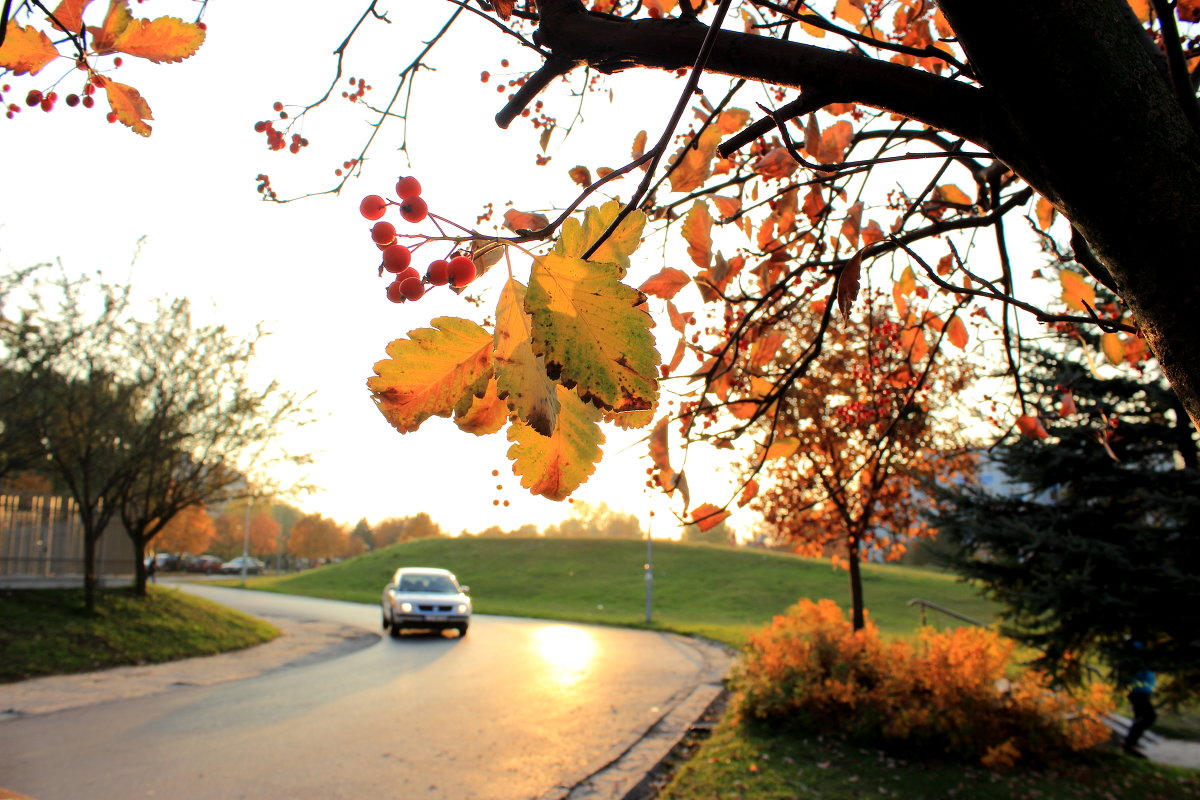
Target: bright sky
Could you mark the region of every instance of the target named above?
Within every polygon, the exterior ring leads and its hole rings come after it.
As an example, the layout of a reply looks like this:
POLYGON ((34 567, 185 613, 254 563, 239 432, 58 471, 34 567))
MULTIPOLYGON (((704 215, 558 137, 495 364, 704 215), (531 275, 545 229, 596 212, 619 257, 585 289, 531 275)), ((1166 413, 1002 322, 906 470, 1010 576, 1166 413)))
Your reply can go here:
MULTIPOLYGON (((431 210, 471 226, 485 202, 536 211, 573 197, 566 171, 576 164, 619 166, 627 160, 637 114, 652 128, 666 121, 681 83, 643 73, 615 79, 617 107, 602 95, 590 97, 582 112, 589 122, 613 115, 619 126, 581 125, 564 146, 555 140, 550 167, 534 167, 537 133, 521 121, 501 132, 491 120, 505 97, 479 79, 480 69, 514 77, 534 67, 534 58, 477 17, 463 20, 457 36, 442 43, 437 75, 423 74, 416 85, 408 137, 412 166, 397 149, 399 123, 384 131, 362 179, 352 181, 342 196, 322 196, 284 205, 259 202, 255 175, 268 172, 282 197, 332 187, 334 167, 357 154, 370 128, 340 97, 333 113, 317 111, 302 131, 312 144, 299 157, 267 151, 265 137, 252 131, 254 121, 272 118, 271 103, 302 104, 321 95, 335 71, 334 51, 365 3, 305 2, 287 4, 213 2, 205 15, 209 38, 196 56, 177 65, 154 65, 130 57, 111 77, 138 87, 154 111, 153 135, 146 140, 104 120, 103 101, 90 111, 59 104, 51 114, 27 108, 12 121, 1 120, 6 161, 0 207, 0 262, 6 270, 58 259, 70 274, 100 271, 111 280, 129 280, 142 296, 188 296, 202 319, 246 333, 262 320, 273 333, 259 357, 260 375, 302 393, 316 391, 311 405, 322 418, 289 443, 294 449, 320 451, 308 478, 324 489, 295 503, 347 523, 428 512, 449 531, 552 523, 567 515, 571 507, 527 495, 510 471, 504 434, 479 438, 460 433, 449 420, 430 419, 418 433, 400 436, 374 408, 364 384, 388 342, 442 314, 482 318, 485 314, 445 290, 400 307, 385 301, 377 254, 356 207, 364 194, 390 194, 398 174, 418 175, 431 210), (639 82, 638 97, 620 89, 639 82)), ((452 9, 436 0, 410 0, 391 25, 369 25, 346 65, 336 98, 351 75, 367 75, 375 102, 384 103, 393 76, 452 9)), ((576 497, 641 515, 656 506, 655 534, 674 532, 666 502, 645 490, 645 431, 627 434, 605 425, 605 459, 576 497)), ((730 489, 711 469, 689 471, 694 501, 724 502, 730 489)), ((38 76, 44 90, 61 77, 59 97, 81 90, 82 73, 54 63, 38 76)), ((136 17, 194 13, 194 4, 157 1, 133 6, 136 17)), ((627 280, 635 286, 662 267, 662 253, 648 246, 627 280)), ((5 102, 19 102, 34 84, 13 78, 14 92, 5 102)), ((551 110, 565 123, 575 106, 564 101, 551 110)), ((500 269, 481 282, 499 290, 500 269)), ((484 309, 493 307, 496 293, 488 291, 484 309)), ((632 180, 614 190, 629 196, 632 180)))

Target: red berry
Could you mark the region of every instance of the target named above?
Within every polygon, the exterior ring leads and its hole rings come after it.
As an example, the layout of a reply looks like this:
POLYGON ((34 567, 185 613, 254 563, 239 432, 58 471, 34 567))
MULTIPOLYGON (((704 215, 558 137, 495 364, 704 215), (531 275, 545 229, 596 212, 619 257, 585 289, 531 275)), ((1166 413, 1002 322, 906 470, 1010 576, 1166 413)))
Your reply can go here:
POLYGON ((26 99, 27 106, 32 107, 38 106, 43 101, 43 96, 41 92, 37 90, 30 90, 26 99))
POLYGON ((407 221, 411 223, 419 223, 426 217, 428 209, 425 201, 418 196, 415 196, 404 200, 400 207, 401 216, 407 221))
POLYGON ((466 286, 472 282, 476 277, 477 273, 476 265, 469 257, 463 256, 455 256, 449 263, 449 276, 451 284, 456 288, 461 288, 466 286))
POLYGON ((120 67, 123 63, 123 59, 119 56, 115 58, 113 62, 115 67, 120 67))
POLYGON ((391 273, 399 273, 409 267, 411 259, 411 254, 407 247, 397 244, 390 244, 383 251, 383 265, 385 270, 391 273))
POLYGON ((372 226, 371 234, 373 241, 378 245, 383 246, 392 244, 395 240, 395 227, 389 222, 381 221, 372 226))
POLYGON ((394 303, 400 303, 404 302, 404 297, 401 293, 398 282, 392 282, 386 288, 386 295, 389 300, 394 303))
POLYGON ((424 285, 419 277, 408 277, 400 281, 399 286, 400 293, 407 299, 413 301, 420 299, 423 295, 425 291, 424 285))
POLYGON ((363 198, 360 204, 360 214, 365 218, 372 221, 380 219, 385 212, 387 203, 383 198, 377 195, 370 195, 363 198))
POLYGON ((449 281, 449 271, 450 263, 445 260, 436 260, 427 267, 426 279, 431 285, 440 286, 446 285, 449 281))
POLYGON ((74 107, 80 104, 80 97, 75 94, 70 94, 65 97, 65 102, 68 107, 74 107))
POLYGON ((420 182, 413 176, 401 177, 396 185, 397 195, 402 199, 408 199, 419 196, 422 190, 420 182))
POLYGON ((283 104, 277 100, 273 105, 273 110, 278 112, 283 110, 283 104))
POLYGON ((414 267, 408 267, 397 273, 394 282, 401 283, 411 277, 420 280, 420 274, 414 267))
POLYGON ((93 107, 95 102, 91 95, 85 95, 82 99, 81 103, 84 107, 89 109, 93 107))

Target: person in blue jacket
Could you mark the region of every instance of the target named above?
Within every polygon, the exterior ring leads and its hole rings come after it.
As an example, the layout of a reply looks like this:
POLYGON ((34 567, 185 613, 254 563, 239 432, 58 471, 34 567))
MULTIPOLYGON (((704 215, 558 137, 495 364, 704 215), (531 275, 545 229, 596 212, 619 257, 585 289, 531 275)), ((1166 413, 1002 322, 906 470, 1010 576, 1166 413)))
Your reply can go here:
MULTIPOLYGON (((1133 673, 1128 698, 1132 709, 1133 719, 1123 744, 1124 751, 1145 759, 1145 753, 1138 748, 1138 743, 1146 730, 1152 726, 1157 717, 1152 698, 1156 683, 1156 674, 1143 666, 1133 673)), ((1140 640, 1133 640, 1132 647, 1138 656, 1144 652, 1145 646, 1140 640)))

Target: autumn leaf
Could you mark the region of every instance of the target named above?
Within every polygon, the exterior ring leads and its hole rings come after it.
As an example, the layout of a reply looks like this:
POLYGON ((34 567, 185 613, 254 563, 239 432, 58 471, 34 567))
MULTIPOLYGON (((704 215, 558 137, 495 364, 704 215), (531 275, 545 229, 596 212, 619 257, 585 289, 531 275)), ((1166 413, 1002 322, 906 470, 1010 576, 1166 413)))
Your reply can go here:
POLYGON ((882 240, 885 236, 878 222, 874 220, 870 220, 866 226, 861 230, 862 241, 864 245, 870 245, 882 240))
POLYGON ((719 196, 712 196, 712 200, 721 219, 729 219, 735 216, 742 208, 742 201, 738 198, 731 198, 719 196))
POLYGON ((643 428, 654 421, 655 409, 643 409, 634 411, 622 412, 602 411, 601 418, 603 422, 613 425, 623 430, 630 430, 643 428))
POLYGON ((1095 307, 1095 291, 1082 275, 1071 270, 1063 269, 1059 275, 1062 290, 1062 300, 1068 307, 1080 311, 1086 311, 1089 306, 1095 307))
POLYGON ((689 143, 676 152, 673 164, 677 164, 670 173, 671 190, 677 192, 689 192, 700 187, 712 175, 714 158, 717 146, 722 138, 722 132, 716 127, 710 126, 700 133, 693 143, 689 143))
POLYGON ((539 213, 532 213, 522 212, 515 209, 510 209, 504 213, 504 227, 518 233, 522 230, 540 230, 549 224, 548 217, 539 213))
POLYGON ((691 282, 691 278, 684 271, 668 267, 646 280, 638 289, 644 293, 658 297, 665 300, 670 300, 685 286, 691 282))
POLYGON ((751 349, 748 365, 750 370, 761 370, 767 367, 787 338, 784 332, 777 330, 773 330, 759 337, 754 343, 751 349))
POLYGON ((811 224, 816 224, 817 221, 824 212, 827 206, 819 187, 814 186, 806 196, 801 209, 811 224))
POLYGON ((89 27, 88 31, 92 37, 92 50, 98 54, 104 54, 113 52, 112 45, 129 24, 133 21, 133 17, 129 9, 127 0, 111 0, 110 5, 101 28, 89 27))
POLYGON ((511 16, 512 10, 516 4, 516 0, 491 0, 493 9, 495 10, 498 17, 502 20, 508 20, 511 16))
POLYGON ((730 515, 729 511, 723 510, 711 503, 705 503, 693 509, 692 516, 692 524, 696 524, 701 531, 707 531, 717 526, 730 515))
POLYGON ((1059 413, 1060 417, 1065 418, 1070 417, 1079 411, 1073 397, 1073 393, 1069 390, 1062 393, 1060 397, 1059 413))
POLYGON ((934 199, 946 203, 958 205, 969 206, 973 205, 973 201, 965 192, 955 185, 951 184, 947 184, 936 187, 933 194, 934 199))
POLYGON ((955 314, 947 324, 946 335, 951 344, 960 349, 965 349, 969 339, 965 325, 960 317, 955 314))
POLYGON ((759 487, 756 480, 751 479, 746 485, 740 495, 737 502, 738 507, 744 507, 757 495, 759 487))
POLYGON ((4 42, 0 47, 0 68, 11 70, 13 74, 18 76, 26 74, 35 75, 59 54, 49 37, 32 26, 22 27, 10 19, 7 26, 4 42))
POLYGON ((497 305, 496 313, 494 358, 498 395, 506 400, 509 406, 519 419, 544 436, 552 435, 559 409, 554 383, 547 377, 544 362, 534 354, 532 347, 532 322, 525 310, 526 287, 510 277, 506 282, 497 305))
POLYGON ((150 136, 153 129, 144 121, 153 119, 150 107, 134 87, 111 81, 106 81, 104 86, 109 104, 118 121, 129 127, 136 133, 143 136, 150 136))
POLYGON ((556 386, 557 398, 561 409, 552 436, 544 436, 518 420, 509 425, 508 440, 513 443, 506 454, 513 462, 513 472, 520 477, 521 485, 532 493, 558 501, 563 500, 589 478, 601 456, 601 445, 606 441, 598 424, 599 412, 563 386, 556 386))
POLYGON ((1045 429, 1038 417, 1029 415, 1022 415, 1016 420, 1016 424, 1021 434, 1028 438, 1037 439, 1049 438, 1049 434, 1045 429))
POLYGON ((1151 17, 1151 5, 1149 0, 1128 0, 1130 6, 1133 10, 1139 21, 1145 23, 1150 21, 1151 17))
POLYGON ((645 148, 647 140, 647 132, 643 130, 636 134, 631 150, 631 157, 634 161, 645 154, 645 148))
MULTIPOLYGON (((582 222, 572 217, 567 219, 562 226, 558 240, 553 251, 559 255, 572 258, 580 258, 608 228, 621 211, 622 206, 617 200, 611 200, 598 207, 591 207, 586 210, 582 222)), ((641 242, 641 235, 647 218, 643 212, 636 210, 626 216, 618 227, 589 258, 589 261, 614 263, 620 267, 619 278, 623 277, 630 265, 630 255, 637 250, 641 242)))
POLYGON ((861 270, 862 252, 860 249, 847 263, 838 275, 836 288, 838 307, 842 314, 844 320, 848 320, 851 308, 859 292, 861 279, 861 270))
POLYGON ((796 437, 777 437, 767 448, 764 455, 764 460, 767 461, 775 459, 791 457, 798 449, 800 442, 796 437))
POLYGON ((1056 215, 1056 208, 1049 200, 1043 197, 1039 197, 1035 205, 1035 211, 1038 227, 1043 231, 1049 231, 1056 215))
POLYGON ((592 182, 591 174, 587 167, 581 165, 570 169, 568 173, 570 178, 576 183, 584 187, 589 186, 592 182))
POLYGON ((767 179, 778 179, 787 177, 795 172, 799 164, 784 147, 776 147, 754 161, 751 165, 752 170, 767 179))
POLYGON ((910 265, 906 266, 900 277, 893 286, 893 297, 899 316, 904 317, 908 307, 907 296, 913 293, 915 289, 915 275, 910 265))
POLYGON ((666 304, 670 322, 673 328, 682 334, 686 332, 686 326, 694 321, 694 316, 693 312, 680 312, 673 303, 669 301, 666 304))
POLYGON ((197 25, 177 18, 164 16, 153 20, 141 19, 130 21, 110 45, 110 51, 119 52, 146 59, 154 63, 176 63, 189 57, 197 51, 205 39, 205 31, 197 25))
POLYGON ((66 32, 79 33, 83 28, 82 17, 83 13, 93 0, 62 0, 54 11, 51 21, 55 27, 66 32))
POLYGON ((702 269, 707 269, 710 265, 712 258, 712 245, 711 230, 713 222, 706 201, 698 199, 685 217, 681 230, 682 235, 688 245, 688 253, 694 264, 702 269))
POLYGON ((471 244, 470 257, 477 267, 477 278, 482 275, 504 257, 505 247, 497 241, 489 239, 474 239, 471 244))
POLYGON ((670 463, 668 443, 668 433, 670 418, 664 415, 655 425, 649 437, 649 453, 653 464, 658 471, 657 482, 660 488, 669 493, 674 490, 676 481, 675 473, 670 463))
POLYGON ((1101 348, 1109 363, 1115 365, 1119 365, 1124 361, 1125 355, 1125 346, 1119 334, 1112 332, 1107 332, 1102 334, 1101 339, 1101 348))
POLYGON ((836 17, 844 20, 852 25, 857 25, 864 20, 865 16, 863 9, 851 0, 838 0, 834 12, 836 17))
POLYGON ((456 409, 454 421, 460 430, 476 435, 486 435, 498 432, 508 420, 510 415, 507 403, 498 396, 497 383, 493 378, 488 383, 485 393, 481 398, 468 393, 469 403, 462 404, 456 409))
POLYGON ((703 299, 707 302, 712 302, 719 298, 733 278, 739 273, 744 265, 744 259, 740 254, 727 262, 719 251, 714 256, 714 262, 711 268, 702 271, 697 274, 695 279, 703 299))
POLYGON ((840 232, 842 237, 846 239, 847 243, 854 248, 858 247, 860 235, 861 219, 864 204, 860 201, 851 206, 843 220, 840 232))
POLYGON ((409 338, 392 341, 386 349, 389 358, 377 362, 374 367, 376 375, 368 379, 367 384, 380 411, 397 430, 403 433, 415 431, 425 419, 433 415, 448 416, 472 396, 484 395, 493 372, 492 351, 494 344, 493 335, 470 320, 450 317, 432 319, 433 328, 423 328, 410 331, 409 338))
POLYGON ((644 301, 643 293, 618 281, 619 268, 615 263, 585 261, 553 252, 534 260, 525 306, 533 319, 533 339, 535 352, 544 357, 549 376, 566 386, 576 388, 581 397, 601 407, 617 411, 631 411, 655 407, 658 393, 657 379, 659 359, 650 330, 651 318, 639 307, 644 301))
POLYGON ((745 126, 750 118, 750 113, 746 109, 734 108, 723 111, 716 119, 715 124, 722 134, 727 135, 735 133, 745 126))
POLYGON ((844 159, 845 154, 850 145, 853 134, 853 128, 850 122, 844 120, 840 120, 824 130, 821 135, 820 159, 823 163, 832 164, 841 163, 844 159))

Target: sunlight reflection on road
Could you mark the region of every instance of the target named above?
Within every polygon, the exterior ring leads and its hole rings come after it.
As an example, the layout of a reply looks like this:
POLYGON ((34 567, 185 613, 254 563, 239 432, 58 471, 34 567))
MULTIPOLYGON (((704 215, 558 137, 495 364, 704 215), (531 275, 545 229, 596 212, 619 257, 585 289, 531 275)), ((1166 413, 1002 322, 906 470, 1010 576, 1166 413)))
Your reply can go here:
POLYGON ((552 625, 538 630, 535 635, 535 644, 538 653, 545 661, 549 668, 547 676, 563 688, 567 688, 581 681, 586 675, 598 648, 596 641, 591 635, 579 629, 561 625, 552 625))

